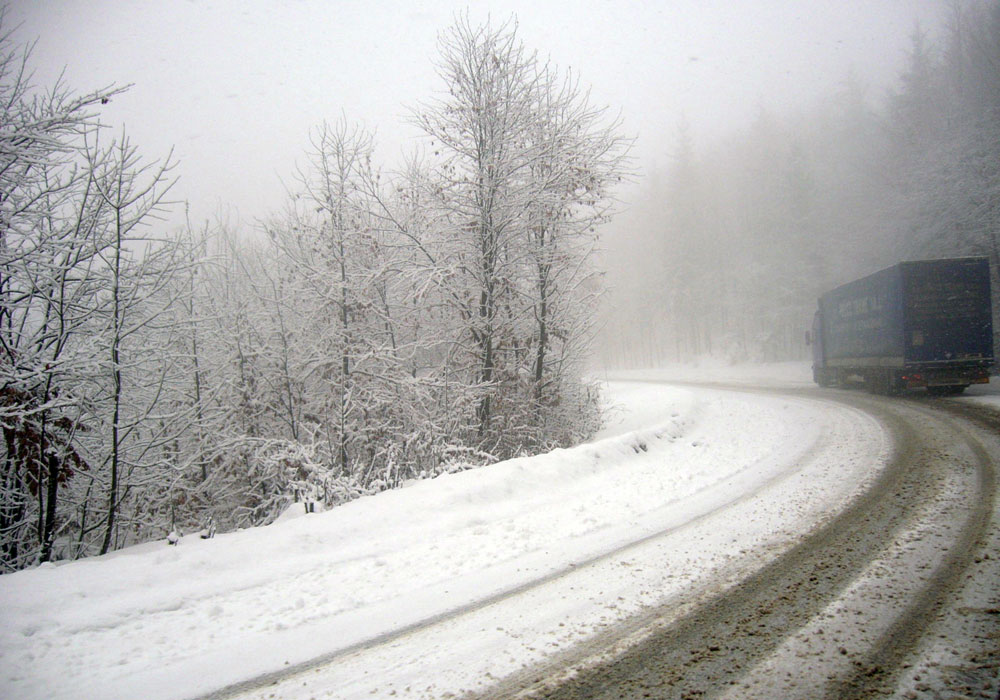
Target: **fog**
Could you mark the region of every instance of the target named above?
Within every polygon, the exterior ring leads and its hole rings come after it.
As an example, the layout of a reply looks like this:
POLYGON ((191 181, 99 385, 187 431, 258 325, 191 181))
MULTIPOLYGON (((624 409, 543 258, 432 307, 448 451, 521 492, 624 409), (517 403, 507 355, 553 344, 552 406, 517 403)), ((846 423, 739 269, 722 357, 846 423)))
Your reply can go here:
POLYGON ((663 165, 648 170, 630 204, 608 228, 606 262, 612 294, 600 350, 603 366, 652 365, 710 355, 733 363, 808 358, 803 331, 809 327, 818 296, 833 287, 903 260, 974 255, 989 257, 993 266, 995 318, 1000 247, 996 199, 1000 186, 997 168, 997 126, 1000 122, 1000 4, 992 1, 949 4, 939 24, 920 23, 900 31, 906 46, 892 51, 903 63, 892 61, 890 79, 881 83, 871 65, 856 62, 834 82, 821 81, 816 94, 795 104, 763 96, 753 113, 727 125, 725 135, 707 134, 687 119, 675 122, 663 165))
POLYGON ((0 571, 102 553, 178 531, 211 533, 271 523, 293 500, 335 505, 421 478, 578 444, 595 436, 606 416, 599 370, 709 359, 734 363, 805 359, 803 336, 822 291, 902 259, 976 255, 1000 261, 1000 0, 549 2, 137 2, 65 0, 8 5, 0 38, 0 410, 6 471, 0 495, 0 571))
POLYGON ((606 276, 605 329, 595 348, 603 365, 650 364, 711 354, 735 361, 806 357, 801 338, 817 294, 830 286, 908 256, 988 252, 981 236, 942 239, 939 231, 956 226, 939 212, 957 208, 962 193, 941 203, 938 211, 914 222, 914 202, 925 203, 930 180, 903 182, 922 156, 959 147, 927 132, 914 142, 899 122, 939 108, 940 115, 922 121, 942 123, 955 89, 944 85, 962 70, 953 44, 962 32, 971 35, 989 3, 928 0, 705 1, 639 2, 318 2, 63 2, 22 3, 7 10, 18 41, 34 40, 35 79, 44 85, 63 72, 66 83, 80 90, 114 84, 131 86, 100 112, 103 123, 127 130, 146 158, 164 157, 172 148, 178 176, 169 226, 222 218, 250 231, 283 207, 314 128, 326 120, 357 123, 374 132, 377 165, 389 173, 426 144, 412 121, 414 110, 440 96, 446 88, 437 72, 439 34, 464 13, 475 23, 514 21, 520 41, 589 89, 589 101, 621 119, 620 132, 633 140, 630 179, 617 190, 618 215, 603 226, 606 276), (927 59, 936 93, 905 115, 907 98, 916 98, 915 61, 927 59))
POLYGON ((806 4, 789 0, 672 0, 668 2, 460 2, 433 0, 420 2, 302 1, 197 2, 46 0, 13 4, 7 14, 19 41, 36 40, 33 63, 38 83, 47 84, 64 69, 67 83, 80 91, 113 83, 133 86, 101 111, 104 123, 126 127, 147 158, 163 157, 173 146, 180 178, 173 196, 189 203, 195 220, 212 217, 221 208, 250 222, 281 206, 284 187, 307 146, 309 128, 342 117, 376 131, 376 151, 386 168, 399 163, 401 153, 412 151, 417 133, 407 122, 410 110, 445 89, 435 72, 438 35, 466 8, 473 22, 516 20, 522 42, 564 70, 572 70, 591 91, 591 102, 621 112, 624 130, 637 139, 634 153, 641 178, 669 163, 675 125, 684 118, 698 142, 707 142, 745 125, 762 106, 781 114, 807 105, 833 90, 853 65, 876 92, 894 83, 904 62, 908 36, 917 24, 933 32, 940 23, 943 3, 936 0, 813 0, 806 4))

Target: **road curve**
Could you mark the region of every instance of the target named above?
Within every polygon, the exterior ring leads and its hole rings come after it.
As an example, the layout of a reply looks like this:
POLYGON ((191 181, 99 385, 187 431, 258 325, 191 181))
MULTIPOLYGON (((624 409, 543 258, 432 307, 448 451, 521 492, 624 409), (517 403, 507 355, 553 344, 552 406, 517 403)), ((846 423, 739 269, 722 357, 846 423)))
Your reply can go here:
POLYGON ((1000 540, 997 513, 997 470, 1000 463, 1000 413, 959 400, 890 399, 843 391, 755 389, 713 386, 741 391, 775 392, 844 403, 878 418, 893 439, 894 453, 875 483, 839 514, 805 535, 794 547, 748 577, 677 619, 673 606, 644 612, 635 622, 614 628, 587 644, 512 676, 473 698, 843 698, 953 696, 996 697, 1000 631, 1000 540), (945 665, 933 655, 951 653, 945 665))
MULTIPOLYGON (((762 491, 801 477, 802 466, 826 455, 831 449, 831 434, 822 434, 811 443, 796 447, 775 465, 765 470, 742 469, 698 492, 700 504, 680 519, 671 518, 640 536, 633 534, 628 541, 609 550, 599 550, 589 557, 574 559, 563 567, 493 594, 349 646, 337 648, 329 653, 271 672, 252 677, 198 696, 197 700, 247 700, 251 698, 282 697, 289 691, 297 697, 309 697, 310 693, 293 686, 315 686, 317 694, 326 697, 342 697, 339 693, 351 694, 343 686, 345 675, 350 677, 346 684, 352 684, 356 675, 352 670, 340 675, 335 669, 351 663, 351 658, 360 655, 378 655, 382 650, 406 644, 422 657, 419 643, 414 645, 412 637, 434 635, 435 631, 460 621, 467 626, 477 627, 469 618, 491 618, 494 608, 508 604, 520 605, 530 617, 531 603, 517 602, 545 589, 560 585, 573 593, 562 597, 576 597, 579 575, 584 572, 601 577, 600 571, 633 566, 634 561, 622 561, 648 545, 663 546, 659 541, 681 530, 688 533, 700 523, 709 522, 719 513, 752 503, 762 491), (333 681, 313 674, 325 674, 331 668, 333 681), (752 475, 745 479, 744 471, 752 475)), ((422 698, 453 697, 452 693, 444 688, 433 690, 433 684, 418 695, 422 698)), ((842 441, 851 434, 844 426, 859 425, 848 421, 841 425, 836 434, 842 441)), ((873 432, 880 432, 871 420, 862 416, 873 432)), ((760 548, 764 550, 784 545, 773 543, 760 548)), ((426 675, 420 674, 420 681, 430 680, 426 675)), ((383 674, 382 687, 389 683, 383 674)), ((595 601, 595 609, 605 606, 595 601)))

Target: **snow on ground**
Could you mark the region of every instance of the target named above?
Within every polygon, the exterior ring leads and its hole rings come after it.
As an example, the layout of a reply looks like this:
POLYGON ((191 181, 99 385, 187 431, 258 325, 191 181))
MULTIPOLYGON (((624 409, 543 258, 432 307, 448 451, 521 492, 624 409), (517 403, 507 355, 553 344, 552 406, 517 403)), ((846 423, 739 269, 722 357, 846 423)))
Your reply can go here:
MULTIPOLYGON (((732 385, 787 387, 815 387, 810 360, 760 364, 733 364, 713 358, 703 358, 695 362, 670 365, 655 369, 621 370, 605 373, 602 379, 622 381, 628 380, 721 383, 732 385)), ((988 385, 970 385, 959 400, 988 405, 1000 411, 1000 376, 992 376, 988 385)), ((924 396, 923 390, 914 390, 913 396, 924 396)))
MULTIPOLYGON (((780 548, 856 493, 884 460, 888 443, 877 423, 860 413, 830 402, 617 381, 608 387, 616 406, 612 424, 590 444, 412 484, 334 509, 208 540, 186 537, 175 547, 151 543, 90 560, 41 567, 0 577, 0 696, 7 698, 186 698, 326 655, 333 663, 308 675, 313 686, 292 678, 275 697, 317 696, 364 697, 387 695, 429 697, 480 686, 559 650, 649 605, 687 595, 749 552, 780 548), (665 530, 670 533, 606 558, 601 555, 665 530), (463 609, 469 614, 422 629, 421 624, 463 609), (515 596, 507 593, 543 578, 550 582, 515 596)), ((794 368, 770 372, 775 382, 797 382, 794 368)))
POLYGON ((694 362, 666 365, 656 369, 618 370, 605 374, 604 378, 618 380, 650 380, 688 382, 709 382, 758 386, 764 385, 779 386, 816 386, 813 382, 811 361, 795 361, 760 364, 735 364, 712 358, 702 358, 694 362))
POLYGON ((985 385, 973 385, 968 388, 961 399, 976 403, 984 404, 996 410, 1000 410, 1000 376, 992 376, 989 384, 985 385))

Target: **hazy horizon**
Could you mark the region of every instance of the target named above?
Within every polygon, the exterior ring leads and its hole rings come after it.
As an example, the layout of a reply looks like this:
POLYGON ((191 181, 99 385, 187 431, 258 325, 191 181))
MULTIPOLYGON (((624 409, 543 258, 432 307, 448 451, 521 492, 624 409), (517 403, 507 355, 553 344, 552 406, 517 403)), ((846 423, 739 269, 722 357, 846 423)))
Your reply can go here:
MULTIPOLYGON (((36 41, 32 61, 38 86, 48 87, 64 69, 66 85, 78 93, 113 84, 133 86, 102 109, 101 120, 119 133, 123 125, 146 160, 162 159, 173 146, 179 180, 171 198, 188 202, 194 222, 237 213, 246 224, 279 210, 308 144, 309 130, 325 120, 356 122, 375 132, 378 165, 389 170, 417 146, 417 132, 408 122, 408 111, 433 98, 443 87, 435 72, 438 35, 466 10, 474 23, 516 21, 518 36, 527 48, 577 76, 590 89, 591 103, 621 114, 623 132, 637 138, 633 153, 640 176, 667 166, 678 123, 687 122, 697 143, 706 145, 747 123, 762 108, 781 115, 806 106, 834 90, 852 68, 878 97, 899 77, 912 31, 918 24, 933 36, 945 6, 932 0, 833 1, 802 3, 780 1, 632 3, 426 2, 416 5, 400 2, 195 2, 175 3, 62 0, 15 4, 6 14, 18 42, 36 41)), ((171 221, 183 220, 178 206, 171 221)))

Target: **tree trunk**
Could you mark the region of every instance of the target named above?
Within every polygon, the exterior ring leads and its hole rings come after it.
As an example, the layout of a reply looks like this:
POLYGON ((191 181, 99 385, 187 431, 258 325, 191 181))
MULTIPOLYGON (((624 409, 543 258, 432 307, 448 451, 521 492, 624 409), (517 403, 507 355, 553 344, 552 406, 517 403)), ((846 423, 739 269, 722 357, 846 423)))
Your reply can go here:
POLYGON ((56 455, 51 453, 46 457, 47 477, 47 483, 46 504, 43 535, 41 545, 40 560, 45 563, 51 559, 55 527, 56 511, 58 492, 58 481, 60 469, 60 464, 56 455))
POLYGON ((120 366, 120 346, 122 333, 121 294, 120 284, 121 278, 122 232, 121 210, 116 211, 116 232, 113 289, 113 328, 111 353, 113 388, 112 438, 111 445, 111 470, 108 494, 108 510, 105 534, 100 553, 105 555, 111 548, 118 505, 118 487, 120 460, 120 422, 122 387, 122 376, 120 366))
POLYGON ((0 507, 0 532, 3 536, 0 545, 4 562, 11 566, 15 563, 20 553, 20 548, 15 528, 24 516, 26 505, 24 497, 24 484, 16 453, 16 439, 15 430, 5 426, 3 430, 6 452, 4 460, 4 484, 3 503, 0 507))

